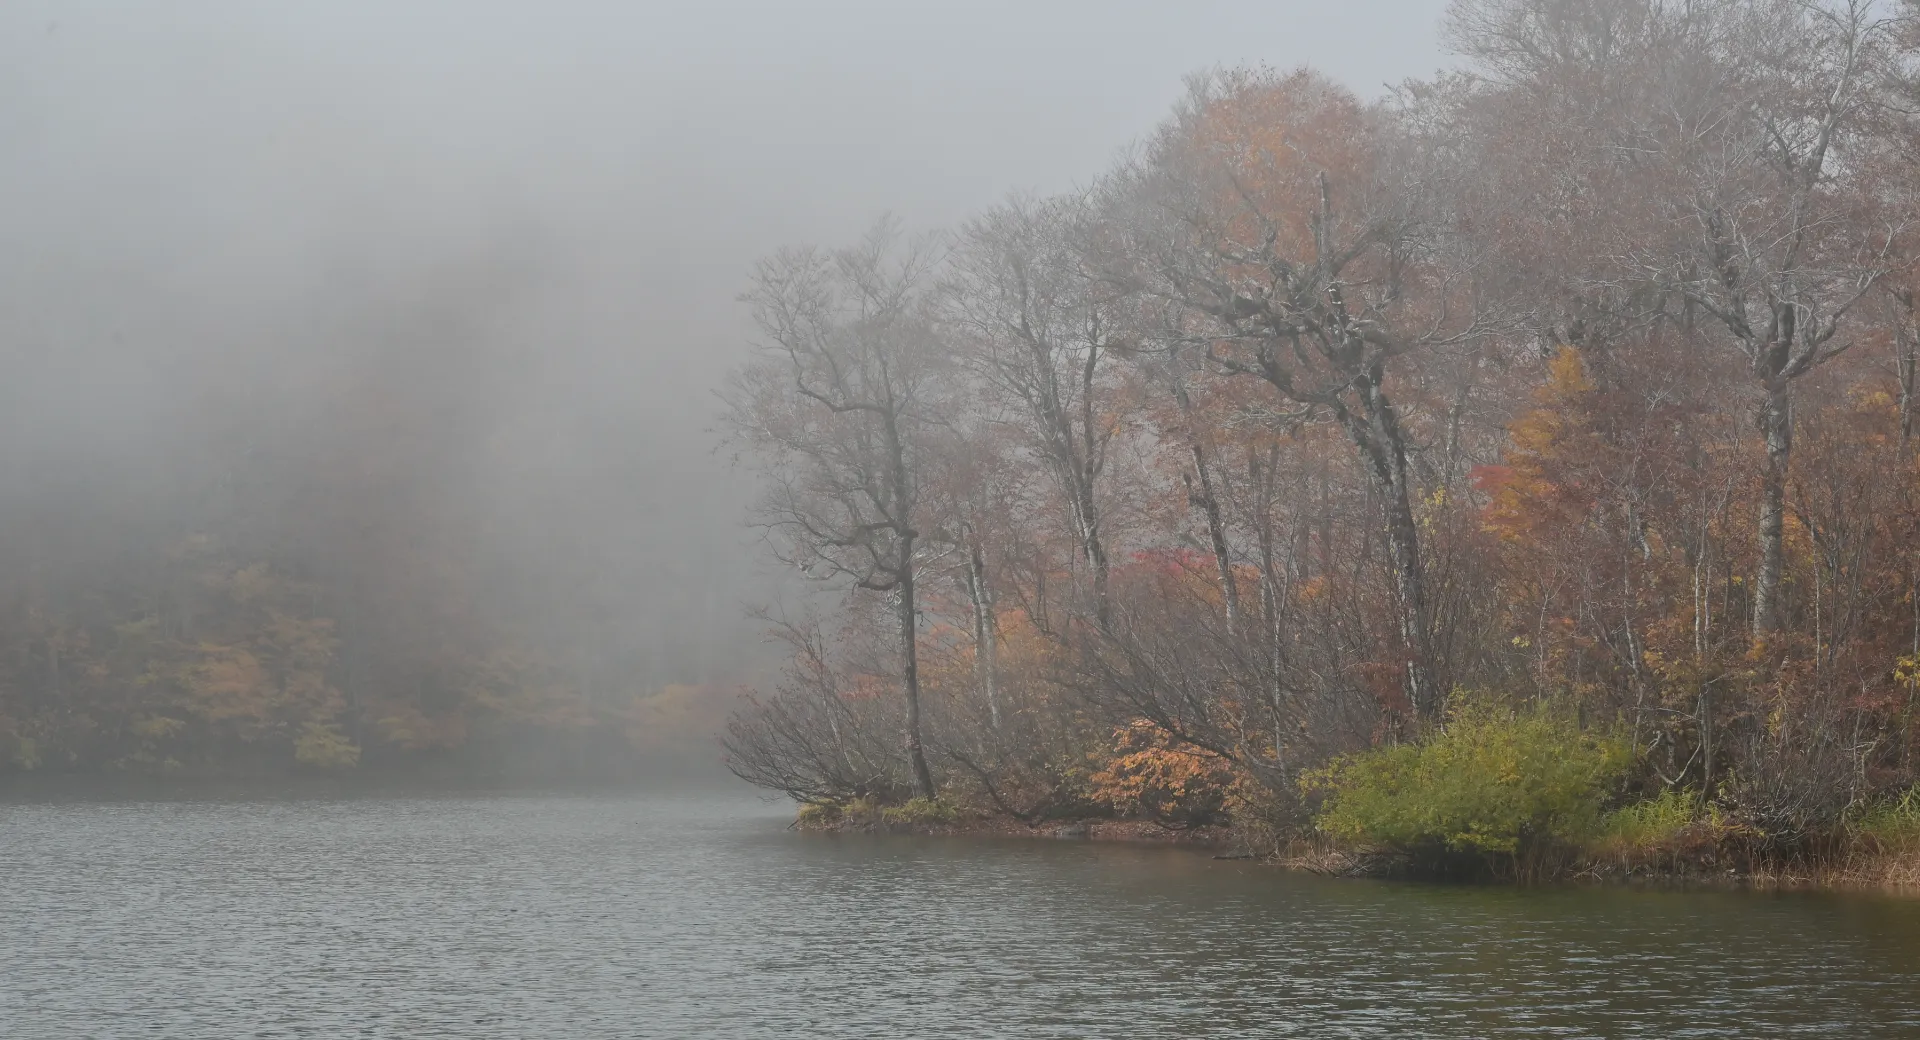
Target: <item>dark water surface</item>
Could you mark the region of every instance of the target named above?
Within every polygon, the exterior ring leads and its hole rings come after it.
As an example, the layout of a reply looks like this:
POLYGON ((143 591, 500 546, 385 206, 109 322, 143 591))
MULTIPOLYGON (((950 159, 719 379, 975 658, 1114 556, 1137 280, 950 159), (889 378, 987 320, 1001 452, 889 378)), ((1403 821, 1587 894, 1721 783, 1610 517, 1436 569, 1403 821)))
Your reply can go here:
POLYGON ((1920 1037, 1920 901, 1850 897, 1461 888, 1326 881, 1165 849, 1072 843, 807 836, 786 832, 784 810, 746 797, 576 796, 0 805, 0 1034, 4 1037, 730 1037, 1920 1037))

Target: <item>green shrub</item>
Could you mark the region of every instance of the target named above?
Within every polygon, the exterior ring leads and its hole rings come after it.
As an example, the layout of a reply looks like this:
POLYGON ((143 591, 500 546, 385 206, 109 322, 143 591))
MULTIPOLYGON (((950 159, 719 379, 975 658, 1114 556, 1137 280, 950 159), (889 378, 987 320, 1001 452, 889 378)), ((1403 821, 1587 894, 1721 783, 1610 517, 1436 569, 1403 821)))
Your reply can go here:
POLYGON ((1588 847, 1589 854, 1630 870, 1645 867, 1673 873, 1715 865, 1726 852, 1729 840, 1751 838, 1756 832, 1728 818, 1716 805, 1702 806, 1697 792, 1668 788, 1655 797, 1620 807, 1603 818, 1600 830, 1588 847))
POLYGON ((1887 849, 1901 849, 1920 846, 1920 786, 1915 786, 1898 799, 1878 804, 1862 813, 1853 825, 1855 832, 1887 849))
POLYGON ((1671 843, 1685 831, 1699 823, 1714 823, 1718 813, 1700 811, 1698 796, 1694 792, 1668 788, 1654 798, 1626 805, 1606 815, 1599 830, 1602 841, 1628 847, 1655 847, 1671 843))
POLYGON ((1339 840, 1437 860, 1465 856, 1484 862, 1509 863, 1572 847, 1598 832, 1605 795, 1626 769, 1630 755, 1621 741, 1584 733, 1571 721, 1543 711, 1513 714, 1467 708, 1427 743, 1375 749, 1341 759, 1302 780, 1305 790, 1326 792, 1328 799, 1316 821, 1320 830, 1339 840))
POLYGON ((304 725, 300 735, 294 742, 295 760, 302 765, 325 770, 347 770, 357 766, 362 751, 336 726, 310 722, 304 725))
MULTIPOLYGON (((38 746, 34 740, 23 736, 11 738, 11 747, 5 757, 17 768, 24 771, 34 770, 43 764, 38 746)), ((0 738, 0 747, 6 747, 6 738, 0 738)))

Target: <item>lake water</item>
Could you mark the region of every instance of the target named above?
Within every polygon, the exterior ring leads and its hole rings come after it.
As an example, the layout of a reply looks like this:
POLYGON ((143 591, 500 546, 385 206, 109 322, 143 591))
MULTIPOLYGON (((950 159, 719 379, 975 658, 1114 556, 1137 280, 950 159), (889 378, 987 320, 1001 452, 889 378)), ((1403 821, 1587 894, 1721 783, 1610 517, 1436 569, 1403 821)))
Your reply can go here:
POLYGON ((744 797, 523 796, 260 801, 78 802, 0 806, 0 1037, 789 1038, 814 1037, 1920 1037, 1920 900, 1607 890, 1526 891, 1324 880, 1172 849, 1036 840, 985 841, 802 835, 785 830, 786 810, 744 797))

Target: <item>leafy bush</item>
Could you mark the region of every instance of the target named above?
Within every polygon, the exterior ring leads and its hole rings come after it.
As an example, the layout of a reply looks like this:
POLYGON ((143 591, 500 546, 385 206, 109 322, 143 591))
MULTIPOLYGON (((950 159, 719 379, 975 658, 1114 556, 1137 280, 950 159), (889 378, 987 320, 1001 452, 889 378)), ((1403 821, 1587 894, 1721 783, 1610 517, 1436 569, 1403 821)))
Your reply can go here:
POLYGON ((1855 832, 1886 849, 1899 850, 1920 847, 1920 786, 1915 786, 1898 799, 1879 804, 1862 813, 1854 824, 1855 832))
POLYGON ((39 767, 42 762, 40 751, 36 742, 29 737, 19 736, 10 738, 10 748, 8 738, 0 735, 0 749, 7 750, 3 757, 15 767, 24 771, 30 771, 39 767))
POLYGON ((1219 757, 1179 746, 1167 733, 1141 719, 1116 732, 1110 759, 1089 778, 1092 796, 1122 816, 1148 819, 1167 827, 1194 828, 1225 823, 1242 799, 1240 779, 1229 763, 1219 757))
POLYGON ((335 725, 310 722, 304 725, 300 735, 294 743, 296 761, 303 765, 323 770, 344 770, 353 768, 359 762, 361 750, 335 725))
POLYGON ((1651 799, 1628 804, 1608 814, 1602 822, 1601 837, 1603 841, 1629 847, 1654 847, 1669 844, 1683 832, 1713 815, 1700 813, 1697 795, 1692 792, 1670 788, 1651 799))
POLYGON ((1606 792, 1624 772, 1630 756, 1622 742, 1585 733, 1570 721, 1542 711, 1515 715, 1467 708, 1427 743, 1381 748, 1343 758, 1302 780, 1305 790, 1325 792, 1329 797, 1316 822, 1320 829, 1336 839, 1411 855, 1433 864, 1464 857, 1495 865, 1534 862, 1542 855, 1570 849, 1598 831, 1606 792))
POLYGON ((1750 842, 1757 832, 1727 816, 1718 805, 1702 806, 1697 792, 1669 788, 1653 798, 1628 804, 1606 815, 1589 851, 1596 857, 1612 860, 1629 870, 1644 867, 1673 873, 1717 865, 1729 851, 1728 842, 1750 842))

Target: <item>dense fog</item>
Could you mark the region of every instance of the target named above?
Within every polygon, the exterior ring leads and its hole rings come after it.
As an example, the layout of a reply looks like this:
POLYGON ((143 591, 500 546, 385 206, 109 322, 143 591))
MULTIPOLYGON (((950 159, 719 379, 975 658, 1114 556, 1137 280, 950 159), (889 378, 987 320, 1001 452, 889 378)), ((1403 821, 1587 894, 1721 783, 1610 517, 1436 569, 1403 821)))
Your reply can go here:
POLYGON ((838 240, 888 209, 919 229, 948 224, 1014 190, 1059 191, 1094 171, 1178 97, 1183 75, 1217 63, 1314 61, 1361 92, 1436 63, 1437 2, 1398 4, 1392 18, 1311 3, 955 5, 936 11, 895 4, 19 3, 0 9, 0 346, 6 355, 0 482, 0 723, 15 766, 212 769, 241 744, 266 768, 297 745, 310 763, 370 762, 545 741, 525 734, 613 721, 646 753, 713 757, 705 734, 735 687, 760 675, 771 655, 741 608, 775 593, 742 515, 747 484, 713 448, 714 388, 751 338, 740 294, 755 258, 788 241, 838 240))

